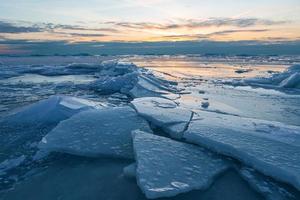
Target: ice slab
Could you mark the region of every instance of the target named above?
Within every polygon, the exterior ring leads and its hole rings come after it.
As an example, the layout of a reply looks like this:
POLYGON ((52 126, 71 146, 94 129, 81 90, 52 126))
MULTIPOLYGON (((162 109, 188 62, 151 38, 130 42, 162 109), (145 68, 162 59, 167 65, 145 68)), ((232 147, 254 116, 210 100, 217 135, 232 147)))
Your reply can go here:
POLYGON ((132 89, 137 82, 137 73, 136 73, 132 72, 134 73, 130 73, 120 76, 108 76, 100 77, 95 81, 91 83, 90 83, 89 87, 100 93, 105 94, 109 94, 117 92, 121 92, 128 93, 128 91, 132 89))
POLYGON ((274 74, 269 77, 260 77, 250 78, 239 80, 234 80, 230 82, 230 84, 237 85, 247 86, 248 85, 258 87, 269 88, 278 89, 283 88, 296 89, 300 89, 300 65, 294 65, 290 67, 285 71, 281 73, 278 73, 274 74))
POLYGON ((51 151, 64 152, 77 155, 90 156, 106 156, 110 157, 133 158, 132 142, 131 137, 131 131, 138 129, 150 131, 148 124, 145 120, 138 116, 132 107, 124 106, 126 107, 113 107, 95 110, 90 110, 82 112, 62 122, 43 138, 39 145, 39 148, 51 151))
POLYGON ((300 190, 300 137, 299 139, 300 130, 298 126, 290 126, 275 122, 237 117, 237 116, 224 115, 210 112, 203 112, 196 113, 201 117, 199 119, 190 123, 187 131, 185 132, 183 137, 189 142, 195 143, 213 150, 225 155, 231 156, 256 169, 262 173, 284 182, 289 183, 300 190))
POLYGON ((284 187, 273 181, 271 179, 260 174, 251 168, 246 167, 242 167, 239 171, 239 174, 249 183, 252 188, 261 194, 268 200, 286 200, 290 199, 291 200, 295 200, 299 198, 299 196, 297 197, 293 194, 297 194, 296 193, 291 191, 291 189, 284 188, 284 187))
POLYGON ((99 108, 104 106, 101 103, 88 100, 74 97, 62 96, 53 96, 47 99, 46 99, 25 107, 11 115, 6 118, 5 121, 9 121, 23 123, 23 124, 28 123, 37 123, 44 122, 42 123, 53 122, 58 122, 67 118, 81 111, 93 108, 99 108))
POLYGON ((134 107, 139 115, 143 117, 157 127, 161 128, 170 135, 175 138, 181 138, 183 131, 185 130, 191 119, 193 114, 192 112, 183 108, 178 107, 175 102, 167 99, 156 97, 144 97, 142 98, 136 98, 131 102, 134 107))
POLYGON ((138 75, 138 80, 134 87, 129 91, 129 93, 133 98, 146 97, 158 97, 165 96, 167 97, 168 95, 176 93, 176 89, 173 83, 168 83, 168 81, 164 80, 154 77, 154 75, 147 73, 140 73, 139 77, 138 75))
POLYGON ((167 138, 158 136, 137 130, 133 132, 133 144, 137 166, 136 173, 137 182, 139 186, 145 194, 147 198, 171 197, 181 193, 190 191, 196 189, 207 189, 217 176, 228 168, 228 163, 218 156, 209 152, 198 146, 190 144, 178 142, 167 138))

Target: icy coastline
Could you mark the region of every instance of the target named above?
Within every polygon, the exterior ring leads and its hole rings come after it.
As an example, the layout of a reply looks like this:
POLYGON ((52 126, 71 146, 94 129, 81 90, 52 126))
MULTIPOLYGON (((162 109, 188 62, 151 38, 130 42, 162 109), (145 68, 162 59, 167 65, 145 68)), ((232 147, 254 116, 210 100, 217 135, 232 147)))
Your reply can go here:
MULTIPOLYGON (((0 175, 3 182, 10 177, 10 173, 19 178, 28 173, 27 169, 54 153, 78 155, 83 157, 129 159, 134 165, 124 168, 125 176, 136 179, 137 184, 148 198, 170 197, 193 190, 206 190, 213 184, 222 173, 231 169, 238 171, 241 177, 248 182, 250 186, 259 191, 261 184, 272 192, 281 187, 276 184, 262 184, 267 178, 280 184, 286 184, 295 189, 290 192, 277 194, 278 199, 295 199, 299 198, 300 182, 300 130, 299 126, 268 120, 249 118, 233 112, 223 112, 210 109, 210 99, 200 99, 192 105, 185 99, 192 93, 177 82, 159 77, 151 70, 140 68, 131 63, 114 61, 103 61, 99 64, 71 64, 57 68, 50 68, 37 67, 24 73, 29 74, 35 73, 44 76, 59 75, 63 76, 84 74, 94 77, 87 82, 66 81, 60 82, 58 87, 69 87, 73 90, 91 91, 98 95, 109 95, 108 100, 114 99, 114 101, 97 101, 97 97, 89 98, 89 94, 85 94, 82 98, 65 95, 54 95, 46 99, 13 111, 7 116, 1 118, 1 142, 5 155, 0 156, 0 175), (243 165, 243 171, 236 170, 238 165, 243 165), (258 173, 252 173, 251 168, 255 169, 258 173)), ((283 72, 275 74, 268 78, 257 78, 238 80, 230 84, 237 85, 246 85, 267 88, 272 84, 272 89, 299 89, 299 65, 295 65, 283 72)), ((23 79, 19 81, 12 80, 16 75, 7 73, 1 79, 7 84, 24 87, 33 84, 23 79)), ((43 81, 38 84, 52 88, 56 88, 59 82, 43 81)), ((267 197, 270 196, 270 192, 261 193, 267 197)), ((197 95, 206 95, 204 91, 197 95)), ((191 88, 198 87, 194 83, 191 88)))

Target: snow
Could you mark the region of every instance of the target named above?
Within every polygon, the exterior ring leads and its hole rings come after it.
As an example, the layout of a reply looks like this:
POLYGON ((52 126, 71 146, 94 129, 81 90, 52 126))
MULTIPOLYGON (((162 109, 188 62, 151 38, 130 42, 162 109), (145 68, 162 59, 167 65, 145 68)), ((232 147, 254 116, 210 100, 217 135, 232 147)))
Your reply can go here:
POLYGON ((300 139, 300 127, 296 126, 285 125, 277 122, 270 122, 262 120, 244 118, 236 116, 224 115, 216 113, 202 111, 197 113, 201 119, 191 122, 183 137, 189 142, 197 144, 208 148, 222 154, 233 157, 254 168, 264 174, 272 177, 276 179, 290 184, 299 189, 300 187, 300 147, 299 143, 300 139))
POLYGON ((133 131, 133 142, 136 161, 137 164, 136 173, 137 182, 139 186, 145 194, 147 198, 171 197, 181 193, 190 191, 196 189, 207 189, 210 185, 220 173, 225 171, 228 167, 228 163, 220 158, 220 157, 210 153, 200 147, 194 145, 178 142, 164 137, 158 136, 141 131, 133 131))
POLYGON ((178 107, 176 103, 170 100, 162 98, 156 97, 144 97, 142 98, 136 98, 131 102, 134 107, 139 115, 143 117, 147 120, 153 125, 162 129, 173 137, 176 138, 181 138, 182 133, 186 128, 190 121, 192 116, 192 112, 183 108, 178 107))
POLYGON ((149 131, 148 123, 137 115, 136 112, 130 107, 127 106, 123 107, 109 107, 101 109, 84 111, 62 122, 43 138, 38 147, 45 150, 70 153, 77 155, 90 156, 94 157, 99 156, 129 158, 133 158, 132 148, 131 133, 132 130, 139 129, 149 131))

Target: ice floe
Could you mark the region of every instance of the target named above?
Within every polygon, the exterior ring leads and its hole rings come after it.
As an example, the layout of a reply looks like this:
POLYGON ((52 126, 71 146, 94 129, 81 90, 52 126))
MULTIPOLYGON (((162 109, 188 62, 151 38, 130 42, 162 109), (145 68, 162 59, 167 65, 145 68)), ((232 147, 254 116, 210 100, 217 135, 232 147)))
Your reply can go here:
POLYGON ((208 152, 199 146, 178 142, 164 137, 158 136, 141 131, 133 131, 133 143, 136 161, 137 164, 136 173, 137 182, 139 186, 145 194, 147 198, 171 197, 181 193, 190 191, 196 189, 207 189, 210 185, 220 173, 225 171, 229 166, 226 161, 215 155, 208 152))
POLYGON ((191 111, 177 106, 175 102, 167 99, 156 97, 145 97, 141 98, 136 98, 131 102, 134 107, 138 113, 140 115, 150 122, 153 125, 162 129, 173 137, 176 138, 181 138, 182 134, 187 127, 193 115, 191 111))
POLYGON ((245 118, 234 116, 217 114, 217 113, 201 111, 197 113, 200 119, 191 122, 183 137, 189 142, 195 143, 213 150, 225 155, 231 156, 256 169, 264 174, 284 182, 289 183, 299 189, 300 189, 300 147, 299 143, 300 129, 298 126, 291 126, 276 122, 271 122, 262 120, 245 118))
POLYGON ((137 115, 135 111, 130 107, 127 106, 123 107, 112 107, 96 110, 90 110, 82 112, 62 122, 43 138, 38 147, 45 150, 61 152, 65 152, 78 155, 89 156, 103 156, 110 157, 133 158, 131 131, 138 129, 147 131, 151 131, 146 121, 137 115))

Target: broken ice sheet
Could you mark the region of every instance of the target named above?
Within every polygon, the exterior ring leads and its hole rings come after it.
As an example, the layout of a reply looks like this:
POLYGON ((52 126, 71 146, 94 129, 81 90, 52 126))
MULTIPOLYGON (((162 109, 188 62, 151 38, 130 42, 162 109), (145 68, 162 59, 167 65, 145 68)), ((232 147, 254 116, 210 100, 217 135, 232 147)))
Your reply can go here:
POLYGON ((200 147, 191 144, 183 143, 167 138, 158 136, 137 130, 133 132, 133 143, 136 161, 137 164, 136 173, 137 182, 139 186, 145 194, 147 198, 169 197, 174 196, 180 193, 187 192, 196 189, 207 189, 210 185, 220 173, 225 171, 229 165, 220 157, 211 153, 200 147))
POLYGON ((193 114, 192 112, 186 109, 177 106, 175 102, 167 99, 156 97, 146 97, 140 98, 135 99, 131 102, 134 107, 138 113, 140 115, 157 127, 162 128, 166 132, 171 135, 171 137, 177 138, 181 138, 183 131, 185 130, 191 119, 193 114))
POLYGON ((43 138, 39 145, 39 148, 51 151, 65 152, 77 155, 90 156, 106 156, 126 158, 133 158, 132 142, 131 137, 131 131, 138 129, 147 131, 151 131, 146 121, 137 115, 135 111, 130 107, 126 106, 124 107, 109 107, 102 109, 85 111, 78 114, 69 119, 62 122, 43 138))
POLYGON ((197 113, 202 118, 199 120, 191 122, 187 131, 185 132, 183 137, 189 142, 197 144, 211 149, 219 153, 236 158, 246 164, 251 166, 264 174, 272 177, 275 179, 288 183, 299 189, 300 189, 300 154, 299 137, 300 131, 299 127, 286 125, 281 123, 240 117, 202 111, 197 113))

